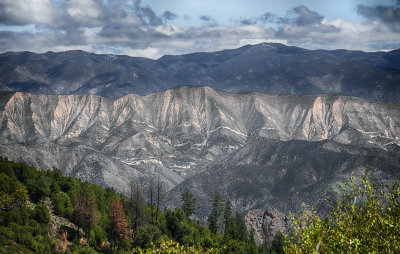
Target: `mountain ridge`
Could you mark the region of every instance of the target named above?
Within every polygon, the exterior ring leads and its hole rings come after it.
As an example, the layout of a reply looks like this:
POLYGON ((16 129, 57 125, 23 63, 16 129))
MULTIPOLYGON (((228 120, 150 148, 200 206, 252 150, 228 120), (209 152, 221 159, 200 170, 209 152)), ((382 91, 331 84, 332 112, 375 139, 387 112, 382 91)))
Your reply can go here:
POLYGON ((129 179, 133 177, 145 188, 151 180, 160 176, 168 193, 165 206, 180 206, 180 194, 185 187, 190 188, 200 203, 205 204, 198 214, 200 218, 207 215, 210 208, 207 203, 216 190, 226 199, 231 200, 234 210, 240 212, 276 209, 283 214, 300 209, 301 203, 314 204, 317 209, 324 210, 323 200, 330 195, 329 184, 335 186, 346 181, 352 171, 359 177, 368 168, 379 186, 385 186, 400 178, 400 104, 377 102, 356 97, 333 94, 311 95, 295 95, 248 93, 238 94, 216 90, 205 86, 182 86, 145 96, 133 94, 115 98, 103 97, 93 95, 42 95, 19 92, 0 92, 0 153, 10 159, 27 163, 43 169, 60 168, 65 175, 72 176, 106 187, 112 187, 121 192, 127 191, 129 179))
POLYGON ((0 89, 27 92, 57 94, 95 94, 108 97, 114 97, 132 93, 143 95, 165 90, 180 85, 205 85, 218 89, 237 93, 251 91, 267 93, 285 93, 298 94, 321 93, 338 93, 382 101, 399 102, 400 94, 399 83, 400 79, 399 50, 371 53, 359 51, 331 50, 311 50, 270 43, 264 43, 256 45, 247 45, 240 48, 213 52, 201 52, 183 55, 168 55, 155 60, 144 58, 104 54, 98 55, 82 51, 50 52, 39 54, 25 52, 0 54, 0 89))

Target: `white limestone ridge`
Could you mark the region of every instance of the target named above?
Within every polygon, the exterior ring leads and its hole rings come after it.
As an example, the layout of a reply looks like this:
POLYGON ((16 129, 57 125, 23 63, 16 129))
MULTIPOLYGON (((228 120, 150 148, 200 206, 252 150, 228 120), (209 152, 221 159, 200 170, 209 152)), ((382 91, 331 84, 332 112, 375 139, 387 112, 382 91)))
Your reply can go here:
POLYGON ((8 92, 0 94, 0 152, 12 159, 20 160, 45 168, 58 167, 68 174, 77 175, 84 179, 123 190, 130 175, 146 180, 149 175, 161 172, 168 187, 172 188, 187 178, 201 171, 207 166, 229 155, 257 137, 283 141, 294 140, 317 141, 330 140, 340 144, 354 144, 382 149, 391 144, 400 145, 400 104, 386 104, 347 96, 327 94, 319 95, 277 95, 254 93, 238 94, 216 91, 210 87, 180 87, 145 96, 129 95, 117 98, 105 98, 92 95, 41 95, 17 92, 13 93, 8 92))

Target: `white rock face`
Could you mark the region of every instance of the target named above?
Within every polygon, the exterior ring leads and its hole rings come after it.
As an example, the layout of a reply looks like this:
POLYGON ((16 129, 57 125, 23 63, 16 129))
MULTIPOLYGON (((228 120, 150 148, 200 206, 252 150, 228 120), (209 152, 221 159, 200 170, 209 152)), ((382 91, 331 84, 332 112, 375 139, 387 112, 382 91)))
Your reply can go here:
POLYGON ((106 98, 90 95, 38 95, 26 93, 2 93, 0 99, 0 152, 12 159, 28 162, 42 168, 58 167, 68 174, 77 176, 101 184, 124 190, 129 177, 137 177, 146 182, 150 176, 161 172, 168 187, 172 188, 184 180, 204 170, 207 166, 222 160, 245 145, 251 140, 260 137, 283 141, 292 140, 316 141, 331 140, 341 144, 353 144, 384 149, 385 144, 393 144, 400 145, 400 105, 379 103, 346 96, 334 95, 271 95, 255 93, 243 94, 234 94, 216 91, 208 87, 181 87, 145 96, 129 95, 118 98, 106 98))

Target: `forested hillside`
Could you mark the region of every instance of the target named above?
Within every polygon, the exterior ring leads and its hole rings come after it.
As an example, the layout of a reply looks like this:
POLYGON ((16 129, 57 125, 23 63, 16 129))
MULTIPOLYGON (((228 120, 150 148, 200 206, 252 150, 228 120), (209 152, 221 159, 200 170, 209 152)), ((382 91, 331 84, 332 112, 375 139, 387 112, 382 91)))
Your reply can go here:
POLYGON ((148 251, 152 248, 177 249, 190 253, 201 252, 214 253, 218 252, 231 253, 259 253, 251 232, 247 231, 242 217, 238 214, 232 215, 230 201, 223 201, 217 192, 211 201, 213 206, 207 226, 191 220, 190 216, 197 211, 199 205, 188 188, 181 195, 182 207, 173 210, 160 208, 162 184, 158 182, 148 186, 142 186, 132 178, 131 191, 127 197, 117 193, 111 188, 104 188, 70 177, 64 177, 60 170, 42 171, 22 163, 11 162, 0 156, 0 253, 129 253, 133 250, 140 253, 148 251))
POLYGON ((118 194, 111 188, 104 188, 69 177, 64 177, 57 168, 50 171, 41 171, 22 163, 11 162, 6 158, 0 157, 0 253, 268 253, 371 253, 398 253, 400 249, 400 190, 396 182, 389 190, 377 191, 366 175, 360 182, 353 176, 348 183, 339 186, 338 190, 339 194, 337 201, 330 201, 331 211, 324 215, 317 215, 310 206, 305 205, 303 214, 292 215, 292 227, 286 236, 280 232, 257 247, 254 238, 254 229, 248 230, 240 214, 232 215, 230 200, 223 200, 217 192, 210 201, 212 205, 207 225, 191 220, 199 205, 189 189, 185 189, 181 194, 182 206, 173 210, 160 208, 160 203, 162 186, 159 182, 143 186, 132 178, 129 197, 118 194), (148 189, 148 193, 141 192, 148 189))

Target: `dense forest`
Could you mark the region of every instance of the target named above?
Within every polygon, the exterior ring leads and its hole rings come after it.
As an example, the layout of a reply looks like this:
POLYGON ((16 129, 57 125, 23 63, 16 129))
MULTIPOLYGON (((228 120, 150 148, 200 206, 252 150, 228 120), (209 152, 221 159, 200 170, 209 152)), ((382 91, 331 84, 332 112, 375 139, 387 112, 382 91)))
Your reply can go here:
POLYGON ((350 182, 341 185, 339 198, 331 203, 332 209, 328 215, 320 218, 311 208, 296 216, 292 215, 293 227, 288 235, 278 233, 271 242, 258 246, 255 242, 253 230, 247 230, 244 220, 240 214, 233 215, 230 200, 224 200, 217 192, 210 200, 212 207, 206 226, 193 219, 199 205, 189 189, 185 189, 181 194, 181 208, 167 209, 161 207, 164 191, 162 182, 158 179, 144 186, 134 179, 130 180, 130 191, 128 195, 117 194, 112 188, 104 188, 73 178, 63 176, 60 170, 41 171, 25 164, 10 161, 6 158, 0 157, 0 253, 286 253, 371 253, 400 253, 400 190, 397 184, 384 191, 377 191, 366 176, 359 182, 352 176, 350 182))
POLYGON ((217 192, 211 200, 213 206, 207 225, 202 225, 198 222, 190 219, 199 205, 189 189, 185 189, 181 196, 182 206, 173 210, 160 208, 163 194, 163 183, 158 179, 146 186, 142 186, 132 178, 130 185, 131 189, 128 196, 117 193, 111 188, 104 188, 73 178, 63 176, 59 169, 42 171, 22 163, 16 163, 0 156, 0 253, 146 253, 158 249, 162 252, 172 248, 180 253, 258 253, 259 249, 254 240, 253 232, 247 230, 242 216, 232 214, 230 202, 222 199, 217 192))

